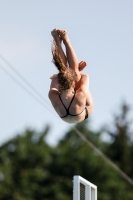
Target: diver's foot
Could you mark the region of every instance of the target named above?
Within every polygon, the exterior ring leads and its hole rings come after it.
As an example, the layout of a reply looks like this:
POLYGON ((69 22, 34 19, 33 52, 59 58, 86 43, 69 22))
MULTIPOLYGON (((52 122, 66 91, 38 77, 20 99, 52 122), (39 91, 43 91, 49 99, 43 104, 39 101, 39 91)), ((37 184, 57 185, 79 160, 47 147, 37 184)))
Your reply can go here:
POLYGON ((84 61, 81 61, 79 64, 79 71, 82 71, 87 65, 88 64, 84 61))

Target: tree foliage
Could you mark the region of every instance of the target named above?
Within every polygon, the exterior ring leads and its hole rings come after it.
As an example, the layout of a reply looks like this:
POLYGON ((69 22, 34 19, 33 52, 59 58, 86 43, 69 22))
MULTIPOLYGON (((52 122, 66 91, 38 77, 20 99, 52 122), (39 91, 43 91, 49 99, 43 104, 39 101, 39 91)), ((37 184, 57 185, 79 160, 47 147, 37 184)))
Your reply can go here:
MULTIPOLYGON (((79 175, 98 186, 98 200, 122 200, 126 199, 131 200, 133 199, 133 187, 121 177, 96 153, 77 135, 73 129, 68 130, 65 135, 55 148, 47 144, 46 139, 50 127, 46 126, 43 132, 39 133, 33 130, 27 130, 22 134, 9 141, 0 147, 0 200, 24 200, 22 199, 31 200, 43 200, 41 199, 50 200, 68 200, 72 199, 72 179, 74 175, 79 175)), ((124 103, 121 108, 121 113, 114 116, 113 128, 106 130, 108 134, 110 134, 112 138, 112 143, 103 142, 101 138, 103 131, 102 129, 97 132, 90 130, 88 120, 76 125, 76 128, 84 134, 89 141, 99 148, 116 164, 133 179, 133 165, 132 161, 133 153, 133 145, 129 135, 130 125, 128 118, 129 107, 124 103)))

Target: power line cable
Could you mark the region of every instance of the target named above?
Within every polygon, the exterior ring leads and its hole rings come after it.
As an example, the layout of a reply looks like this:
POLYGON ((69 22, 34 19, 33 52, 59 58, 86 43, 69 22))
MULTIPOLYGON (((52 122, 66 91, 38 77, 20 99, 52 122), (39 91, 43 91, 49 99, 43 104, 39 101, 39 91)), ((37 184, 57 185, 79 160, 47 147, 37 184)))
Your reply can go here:
MULTIPOLYGON (((109 165, 122 177, 129 183, 133 186, 133 180, 126 174, 115 164, 100 150, 84 136, 77 128, 73 127, 73 129, 81 139, 85 141, 88 145, 92 149, 99 155, 100 155, 103 160, 109 165)), ((1 69, 11 78, 22 88, 35 99, 42 105, 44 106, 42 107, 45 107, 43 103, 37 98, 19 82, 8 72, 0 65, 1 69)), ((39 92, 35 89, 34 88, 27 80, 18 73, 19 72, 15 70, 11 64, 10 66, 10 64, 4 57, 0 55, 0 56, 7 64, 9 66, 14 69, 12 70, 19 75, 18 76, 25 82, 25 83, 29 85, 29 87, 33 90, 35 90, 35 93, 40 97, 42 98, 39 92)), ((52 111, 47 108, 50 112, 52 111)), ((53 111, 52 112, 53 114, 53 111)))
POLYGON ((128 182, 133 186, 133 180, 126 174, 115 164, 100 150, 92 143, 76 128, 74 126, 73 129, 78 135, 79 136, 83 139, 81 140, 84 140, 88 145, 92 149, 99 155, 103 158, 103 160, 107 162, 108 164, 109 165, 120 175, 128 182))
MULTIPOLYGON (((33 97, 31 98, 33 98, 45 108, 46 108, 46 105, 43 103, 45 102, 43 102, 39 99, 32 93, 24 86, 16 79, 1 65, 0 64, 0 68, 15 82, 27 93, 31 96, 33 97)), ((53 114, 53 113, 48 107, 47 105, 47 109, 53 114)))
POLYGON ((15 72, 13 73, 16 73, 19 78, 24 82, 25 82, 27 86, 33 90, 47 105, 48 103, 44 97, 42 97, 44 96, 40 94, 35 88, 35 87, 32 86, 29 82, 30 81, 28 81, 24 78, 25 77, 21 75, 8 61, 0 54, 0 58, 15 72))

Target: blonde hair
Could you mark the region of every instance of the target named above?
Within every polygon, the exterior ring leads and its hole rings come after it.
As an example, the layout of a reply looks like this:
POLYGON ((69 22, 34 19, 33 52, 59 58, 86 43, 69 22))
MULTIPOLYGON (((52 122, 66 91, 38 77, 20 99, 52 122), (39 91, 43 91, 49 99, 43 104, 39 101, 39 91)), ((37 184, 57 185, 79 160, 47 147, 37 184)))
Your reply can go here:
POLYGON ((52 44, 51 49, 53 57, 52 62, 54 63, 58 70, 59 71, 58 76, 58 81, 60 86, 60 90, 66 90, 71 88, 73 81, 74 83, 75 78, 75 74, 73 70, 64 64, 60 55, 59 52, 58 48, 55 42, 53 40, 52 44))

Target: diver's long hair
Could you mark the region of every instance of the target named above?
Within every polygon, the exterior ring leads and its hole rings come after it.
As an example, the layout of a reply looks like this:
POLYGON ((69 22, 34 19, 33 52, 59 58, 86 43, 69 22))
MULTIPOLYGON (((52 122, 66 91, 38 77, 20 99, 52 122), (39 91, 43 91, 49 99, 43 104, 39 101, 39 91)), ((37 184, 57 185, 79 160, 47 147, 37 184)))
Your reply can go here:
POLYGON ((73 81, 74 83, 75 78, 75 74, 73 70, 64 64, 62 59, 59 53, 59 52, 58 48, 55 42, 53 41, 51 46, 52 56, 53 56, 52 61, 54 63, 58 70, 59 71, 58 76, 58 80, 60 87, 59 89, 62 91, 62 90, 66 90, 71 88, 73 81))

